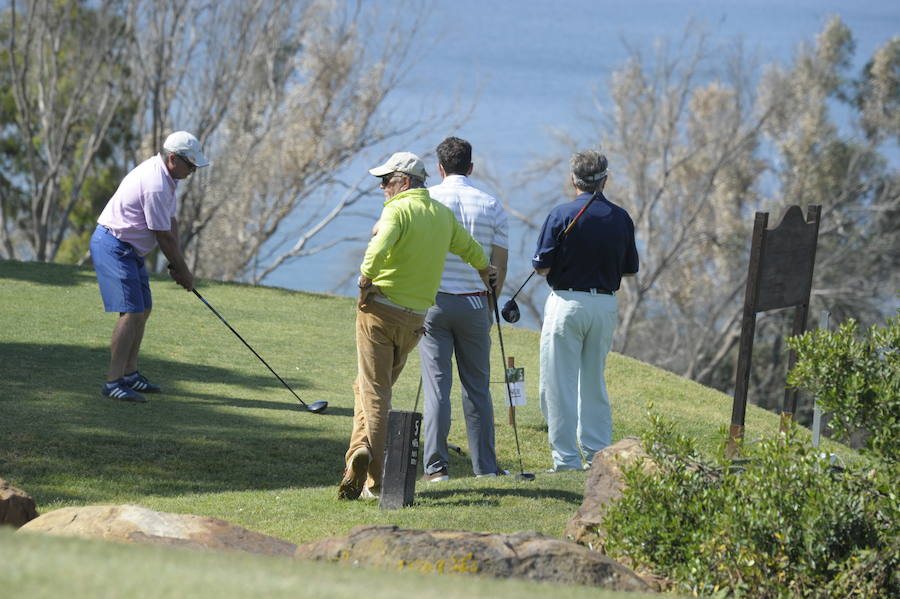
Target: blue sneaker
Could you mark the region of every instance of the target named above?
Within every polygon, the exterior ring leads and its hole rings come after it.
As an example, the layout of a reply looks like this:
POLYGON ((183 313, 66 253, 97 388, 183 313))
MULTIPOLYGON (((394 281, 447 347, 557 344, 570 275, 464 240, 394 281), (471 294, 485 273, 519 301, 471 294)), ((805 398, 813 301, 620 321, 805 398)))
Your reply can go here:
POLYGON ((141 395, 136 392, 124 382, 123 378, 116 381, 106 383, 101 390, 102 395, 114 400, 133 402, 146 402, 147 400, 141 395))
POLYGON ((143 375, 138 370, 122 379, 126 385, 135 391, 138 391, 144 393, 160 393, 162 388, 152 383, 143 375))

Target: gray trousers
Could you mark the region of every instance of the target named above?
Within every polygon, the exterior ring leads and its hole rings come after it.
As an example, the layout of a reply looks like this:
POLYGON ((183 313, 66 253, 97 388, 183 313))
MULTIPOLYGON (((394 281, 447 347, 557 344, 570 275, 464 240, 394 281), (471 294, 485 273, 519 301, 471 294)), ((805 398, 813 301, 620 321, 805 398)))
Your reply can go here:
POLYGON ((496 461, 495 448, 493 407, 489 389, 490 375, 490 336, 491 320, 488 296, 460 296, 438 292, 435 306, 429 309, 425 322, 426 334, 419 342, 424 394, 423 430, 424 436, 424 472, 430 474, 448 466, 449 460, 447 440, 451 423, 451 405, 450 396, 453 376, 451 359, 455 350, 458 373, 462 387, 462 401, 473 471, 476 475, 496 473, 499 469, 496 461))

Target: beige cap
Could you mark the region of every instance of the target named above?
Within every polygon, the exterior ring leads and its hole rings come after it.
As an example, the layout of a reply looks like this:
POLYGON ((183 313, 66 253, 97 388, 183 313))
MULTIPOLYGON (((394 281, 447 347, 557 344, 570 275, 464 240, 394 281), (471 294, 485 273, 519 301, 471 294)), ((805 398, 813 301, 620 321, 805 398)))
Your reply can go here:
POLYGON ((163 145, 164 150, 180 155, 197 167, 204 167, 209 165, 209 162, 203 153, 201 147, 199 140, 193 135, 185 131, 176 131, 167 137, 163 145))
POLYGON ((417 155, 407 152, 396 152, 385 163, 369 170, 370 174, 379 177, 395 172, 403 173, 420 179, 424 181, 428 176, 423 162, 417 155))

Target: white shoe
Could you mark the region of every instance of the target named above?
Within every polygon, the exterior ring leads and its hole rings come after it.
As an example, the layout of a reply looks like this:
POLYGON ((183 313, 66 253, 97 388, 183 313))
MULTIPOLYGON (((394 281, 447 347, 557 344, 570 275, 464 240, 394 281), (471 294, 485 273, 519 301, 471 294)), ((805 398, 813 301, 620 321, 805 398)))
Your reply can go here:
POLYGON ((554 473, 582 470, 581 466, 578 468, 562 466, 554 467, 546 470, 545 472, 549 474, 554 473))

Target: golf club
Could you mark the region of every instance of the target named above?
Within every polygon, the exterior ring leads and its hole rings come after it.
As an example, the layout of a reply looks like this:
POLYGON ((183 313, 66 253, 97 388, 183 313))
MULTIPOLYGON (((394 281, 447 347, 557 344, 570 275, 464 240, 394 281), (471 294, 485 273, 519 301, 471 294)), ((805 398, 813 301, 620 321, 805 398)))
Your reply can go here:
POLYGON ((534 275, 536 271, 533 270, 529 275, 524 282, 512 296, 504 305, 502 309, 502 315, 505 320, 510 323, 516 323, 520 318, 520 312, 515 300, 518 294, 531 279, 534 275))
POLYGON ((192 289, 193 293, 237 336, 244 344, 278 379, 296 398, 304 408, 309 411, 318 414, 324 412, 328 405, 326 401, 317 401, 307 405, 297 394, 247 342, 211 305, 196 289, 192 289))
POLYGON ((417 411, 418 404, 422 389, 422 377, 420 376, 418 384, 418 386, 413 412, 417 411))
MULTIPOLYGON (((492 281, 490 292, 493 298, 493 303, 499 341, 500 343, 504 380, 506 385, 509 403, 512 407, 512 397, 509 379, 506 375, 506 365, 507 363, 502 335, 497 297, 494 285, 495 281, 492 281)), ((531 481, 535 480, 535 474, 524 472, 517 429, 516 420, 512 420, 515 441, 520 470, 516 476, 516 480, 522 480, 531 481)))
MULTIPOLYGON (((515 323, 520 319, 521 313, 515 299, 519 293, 530 280, 536 271, 533 270, 519 288, 505 304, 502 309, 503 319, 510 323, 515 323)), ((569 224, 560 234, 557 239, 557 244, 561 243, 571 230, 576 222, 596 198, 600 195, 599 191, 595 191, 589 201, 582 207, 569 224)))

